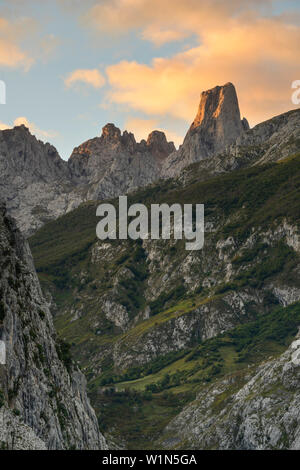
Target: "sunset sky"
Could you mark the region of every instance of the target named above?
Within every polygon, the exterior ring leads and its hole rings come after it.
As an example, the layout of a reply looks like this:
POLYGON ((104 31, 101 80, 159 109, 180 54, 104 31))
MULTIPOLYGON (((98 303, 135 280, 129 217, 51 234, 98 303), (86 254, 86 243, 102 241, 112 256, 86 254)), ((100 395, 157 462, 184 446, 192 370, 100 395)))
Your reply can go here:
POLYGON ((134 132, 137 139, 145 138, 152 129, 163 129, 171 141, 180 144, 197 110, 201 91, 231 81, 237 88, 242 116, 246 116, 251 125, 296 107, 291 100, 291 83, 300 78, 300 0, 287 1, 265 0, 66 0, 0 0, 0 80, 5 81, 7 89, 7 103, 1 106, 0 129, 23 123, 39 138, 54 144, 63 158, 68 158, 74 146, 101 133, 101 128, 108 122, 112 122, 122 129, 134 132))

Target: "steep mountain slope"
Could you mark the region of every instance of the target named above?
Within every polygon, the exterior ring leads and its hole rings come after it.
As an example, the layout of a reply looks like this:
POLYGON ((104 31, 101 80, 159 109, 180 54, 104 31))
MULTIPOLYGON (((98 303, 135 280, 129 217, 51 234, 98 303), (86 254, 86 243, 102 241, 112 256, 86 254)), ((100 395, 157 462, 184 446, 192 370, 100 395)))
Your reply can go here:
MULTIPOLYGON (((151 373, 174 363, 173 374, 180 363, 182 374, 177 375, 175 389, 180 393, 188 367, 182 366, 180 356, 200 343, 273 311, 276 305, 286 306, 300 299, 299 268, 299 230, 300 212, 299 201, 300 155, 276 163, 240 170, 202 182, 195 181, 182 187, 182 180, 170 180, 131 195, 128 202, 159 203, 205 203, 205 249, 190 253, 184 249, 184 241, 145 240, 141 243, 128 240, 101 242, 95 238, 96 216, 96 203, 88 203, 42 228, 30 241, 39 275, 44 287, 56 308, 55 324, 62 337, 72 344, 72 353, 81 363, 88 377, 94 405, 102 411, 103 387, 119 385, 121 389, 135 387, 144 392, 145 387, 159 379, 151 373)), ((170 405, 167 399, 164 406, 171 408, 169 420, 188 399, 184 396, 170 405)), ((106 410, 107 422, 111 419, 115 404, 110 403, 106 410)), ((157 422, 162 424, 160 402, 157 414, 157 422)), ((201 382, 196 374, 190 381, 196 384, 201 382)), ((134 398, 126 396, 120 399, 127 403, 134 398)), ((164 400, 159 389, 156 399, 164 400)), ((149 446, 149 433, 144 444, 149 446)), ((117 427, 111 423, 107 431, 117 427)))
POLYGON ((0 340, 6 344, 6 363, 0 366, 0 439, 2 448, 95 449, 105 448, 106 444, 99 431, 96 417, 86 395, 84 375, 73 365, 66 345, 57 339, 48 305, 43 298, 29 248, 11 218, 7 216, 5 206, 1 203, 0 212, 0 260, 1 264, 0 287, 0 340))
MULTIPOLYGON (((153 132, 146 141, 136 143, 134 136, 109 124, 104 127, 101 136, 90 140, 75 149, 68 163, 62 162, 55 151, 32 137, 25 128, 17 128, 0 137, 7 143, 1 162, 7 170, 2 179, 2 190, 19 224, 27 234, 49 221, 30 240, 39 277, 51 308, 60 337, 71 345, 71 351, 86 373, 90 394, 102 428, 114 447, 146 448, 176 446, 253 448, 266 447, 267 434, 259 433, 257 420, 252 425, 257 438, 249 435, 248 418, 259 401, 258 365, 272 355, 279 362, 290 362, 289 353, 278 360, 299 327, 299 311, 288 306, 300 300, 299 190, 300 186, 300 110, 291 111, 249 129, 245 118, 241 121, 235 89, 231 83, 203 93, 198 113, 178 153, 161 132, 153 132), (129 203, 205 204, 205 244, 203 250, 191 252, 185 250, 185 240, 100 241, 95 238, 97 200, 116 196, 130 192, 129 203), (222 392, 212 406, 234 418, 223 423, 207 406, 206 426, 211 426, 211 439, 205 442, 201 426, 193 436, 189 430, 190 402, 197 397, 196 421, 202 410, 209 382, 211 393, 222 392), (247 409, 243 389, 253 376, 253 400, 247 409), (224 429, 224 441, 215 436, 214 429, 224 429), (180 425, 187 435, 184 441, 177 436, 180 425), (234 411, 227 407, 228 395, 235 402, 234 411), (268 337, 268 322, 278 325, 268 337), (226 438, 233 430, 239 436, 235 441, 226 438), (262 341, 258 344, 251 335, 256 332, 262 341), (230 385, 237 373, 239 378, 232 390, 230 385), (5 166, 5 151, 9 157, 9 166, 5 166), (22 148, 19 158, 14 149, 22 148), (291 322, 286 312, 294 317, 291 322), (245 423, 239 426, 241 416, 245 423), (169 432, 175 434, 173 442, 169 432)), ((51 448, 73 446, 78 428, 74 408, 70 408, 69 431, 65 430, 64 396, 73 403, 73 395, 57 391, 46 399, 42 391, 36 390, 48 412, 48 421, 56 409, 59 421, 54 419, 54 438, 45 444, 51 448)), ((33 408, 26 409, 27 401, 18 395, 17 408, 25 422, 19 434, 23 437, 18 446, 26 446, 28 423, 34 433, 29 438, 32 447, 42 446, 48 435, 44 426, 32 419, 33 408)), ((83 410, 79 415, 89 414, 88 427, 77 439, 82 447, 95 446, 97 424, 89 410, 84 391, 74 395, 82 395, 83 410)), ((43 324, 40 333, 29 333, 32 356, 39 367, 45 359, 40 346, 36 349, 35 338, 44 346, 45 337, 52 336, 43 324)), ((82 376, 73 371, 72 378, 61 373, 62 388, 83 389, 82 376)), ((21 426, 10 407, 14 406, 5 388, 5 406, 2 414, 3 426, 13 418, 15 427, 21 426)), ((276 445, 273 434, 270 445, 285 447, 297 446, 297 432, 286 442, 283 430, 276 445)), ((276 421, 274 396, 267 416, 261 415, 270 425, 276 421)), ((52 369, 43 366, 42 384, 47 380, 58 382, 52 369)), ((54 362, 65 356, 68 365, 67 345, 63 343, 54 362)), ((290 393, 286 404, 292 413, 298 413, 290 393)), ((266 377, 273 376, 273 363, 266 367, 266 377)), ((23 368, 13 363, 11 376, 23 368)), ((36 323, 36 309, 30 305, 30 309, 36 323)), ((286 380, 283 373, 279 389, 286 380)))

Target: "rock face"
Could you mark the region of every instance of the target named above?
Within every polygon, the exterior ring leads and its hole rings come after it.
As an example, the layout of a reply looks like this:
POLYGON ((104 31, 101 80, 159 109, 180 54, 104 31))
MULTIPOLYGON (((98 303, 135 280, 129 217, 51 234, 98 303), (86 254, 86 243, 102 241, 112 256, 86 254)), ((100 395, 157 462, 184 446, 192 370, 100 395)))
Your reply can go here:
POLYGON ((4 406, 0 410, 0 446, 1 450, 47 450, 45 443, 35 433, 32 428, 26 425, 20 417, 16 416, 16 414, 4 406))
POLYGON ((223 151, 228 145, 233 144, 242 133, 249 128, 248 122, 245 118, 241 121, 237 96, 235 88, 232 83, 228 83, 223 86, 218 86, 210 90, 204 91, 201 96, 201 100, 197 114, 189 130, 179 151, 170 155, 164 165, 164 172, 169 176, 177 174, 181 169, 190 164, 210 157, 218 154, 223 151))
POLYGON ((71 193, 74 187, 69 169, 66 162, 61 159, 53 145, 43 143, 32 136, 24 125, 0 132, 0 197, 5 200, 10 214, 15 217, 23 233, 28 234, 32 233, 46 222, 77 206, 82 199, 71 193))
POLYGON ((146 186, 159 178, 162 161, 175 149, 174 144, 167 141, 164 133, 157 131, 152 132, 146 141, 136 142, 133 134, 126 131, 122 134, 113 124, 107 124, 102 130, 102 135, 86 142, 74 149, 68 163, 74 182, 79 185, 87 187, 87 199, 101 199, 113 197, 130 192, 139 187, 146 186))
POLYGON ((167 178, 177 176, 185 178, 190 171, 191 178, 205 179, 218 174, 233 171, 239 168, 277 161, 298 152, 300 144, 300 110, 298 109, 287 112, 261 123, 250 129, 247 121, 244 117, 240 122, 240 115, 235 90, 232 84, 228 84, 223 87, 218 87, 203 93, 197 115, 186 136, 182 146, 177 151, 172 153, 164 162, 161 175, 167 178), (188 166, 199 161, 196 175, 195 168, 188 166))
POLYGON ((146 186, 159 178, 162 164, 164 160, 175 148, 173 143, 168 143, 163 132, 153 131, 149 136, 147 142, 136 143, 134 135, 126 131, 122 134, 113 124, 107 124, 104 128, 101 136, 90 140, 75 148, 68 162, 62 160, 53 146, 37 140, 26 127, 22 126, 10 130, 0 131, 0 196, 6 201, 9 212, 17 221, 19 227, 26 236, 30 235, 47 222, 75 208, 81 203, 87 200, 108 198, 129 192, 139 187, 146 186))
POLYGON ((228 83, 223 86, 218 86, 210 90, 202 92, 199 108, 196 116, 187 134, 185 141, 189 140, 191 135, 198 134, 199 140, 203 138, 203 147, 200 149, 203 155, 202 158, 219 152, 227 145, 234 142, 243 131, 244 127, 240 119, 240 112, 235 88, 232 83, 228 83))
POLYGON ((162 164, 169 154, 170 154, 176 150, 173 142, 168 142, 164 133, 160 131, 154 131, 149 134, 146 145, 150 152, 158 163, 162 164))
POLYGON ((300 406, 300 334, 286 351, 277 359, 266 362, 254 370, 250 371, 244 379, 243 386, 239 385, 237 378, 226 378, 211 386, 207 386, 199 393, 194 402, 183 410, 166 428, 165 433, 173 437, 164 440, 164 447, 179 449, 184 441, 184 448, 195 449, 233 449, 237 450, 286 449, 300 449, 300 424, 299 420, 300 406), (216 404, 220 399, 223 405, 216 413, 216 404), (221 399, 227 393, 227 400, 221 399), (233 391, 228 394, 228 389, 233 391))
POLYGON ((106 448, 105 440, 99 431, 97 419, 86 395, 84 376, 70 361, 65 345, 58 340, 53 326, 51 313, 42 295, 29 248, 11 218, 7 216, 5 206, 1 203, 0 212, 0 260, 1 264, 0 287, 0 339, 6 344, 6 363, 0 366, 0 439, 3 448, 91 449, 101 449, 106 448))

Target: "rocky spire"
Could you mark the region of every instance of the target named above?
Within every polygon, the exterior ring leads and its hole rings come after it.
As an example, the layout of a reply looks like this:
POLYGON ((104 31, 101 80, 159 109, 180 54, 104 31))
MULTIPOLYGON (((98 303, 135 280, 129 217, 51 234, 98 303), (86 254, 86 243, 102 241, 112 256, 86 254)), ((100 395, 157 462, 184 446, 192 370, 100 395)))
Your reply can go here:
POLYGON ((185 140, 189 140, 190 134, 194 134, 195 131, 203 136, 203 146, 202 153, 205 155, 217 152, 222 151, 226 145, 233 143, 236 139, 244 130, 244 126, 241 120, 238 100, 235 88, 232 83, 226 83, 225 85, 216 87, 212 89, 202 92, 201 99, 197 114, 190 128, 185 140))
POLYGON ((112 123, 107 123, 102 129, 102 139, 108 141, 116 141, 120 140, 121 136, 121 132, 119 128, 118 128, 112 123))
POLYGON ((202 92, 200 103, 197 114, 178 152, 174 152, 166 159, 163 169, 163 174, 168 177, 176 175, 185 167, 192 163, 220 154, 225 151, 226 147, 234 143, 239 136, 249 129, 249 124, 245 118, 241 121, 239 106, 235 86, 231 83, 227 83, 222 86, 217 86, 209 90, 202 92))

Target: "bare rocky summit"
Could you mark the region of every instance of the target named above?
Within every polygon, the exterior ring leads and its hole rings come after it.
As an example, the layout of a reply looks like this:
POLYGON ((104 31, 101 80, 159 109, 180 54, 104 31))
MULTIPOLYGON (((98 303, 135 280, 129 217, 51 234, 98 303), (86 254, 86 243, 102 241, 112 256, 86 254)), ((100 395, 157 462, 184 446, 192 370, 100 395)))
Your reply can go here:
POLYGON ((155 131, 150 134, 147 141, 136 142, 133 134, 126 131, 122 134, 120 130, 112 124, 107 124, 102 131, 102 135, 86 142, 75 148, 68 162, 62 160, 54 147, 48 143, 45 144, 34 137, 25 126, 20 126, 10 130, 0 131, 0 195, 6 202, 10 214, 16 218, 19 228, 27 236, 33 233, 44 224, 75 208, 84 201, 94 199, 103 199, 125 194, 138 188, 148 185, 159 178, 163 160, 175 149, 174 144, 167 141, 163 132, 155 131))
POLYGON ((110 123, 102 128, 102 135, 86 142, 75 148, 68 162, 69 167, 74 182, 80 186, 87 186, 87 199, 102 199, 116 196, 130 192, 140 187, 147 185, 160 178, 161 165, 165 158, 175 149, 174 144, 167 141, 164 133, 157 131, 152 132, 147 139, 137 143, 133 134, 126 131, 122 134, 120 130, 110 123))
POLYGON ((192 164, 197 163, 197 178, 204 179, 218 174, 232 171, 242 167, 274 162, 299 152, 300 138, 300 110, 298 109, 287 112, 263 122, 250 129, 246 118, 240 119, 240 112, 236 93, 233 85, 229 83, 225 85, 202 93, 198 112, 179 150, 170 154, 164 162, 161 175, 166 178, 173 177, 183 178, 187 183, 190 174, 191 178, 195 178, 195 169, 192 164))
POLYGON ((164 165, 164 173, 168 176, 172 176, 176 174, 183 168, 190 164, 210 157, 218 154, 224 150, 228 145, 233 144, 242 133, 249 128, 248 122, 245 118, 241 121, 237 95, 233 83, 228 83, 223 86, 217 86, 213 89, 202 92, 201 99, 197 114, 189 130, 179 151, 170 155, 164 165))
POLYGON ((77 206, 81 202, 81 198, 74 193, 71 196, 71 192, 74 188, 67 162, 63 161, 53 146, 48 143, 44 144, 33 136, 26 127, 22 125, 9 130, 0 131, 0 197, 5 200, 10 214, 15 217, 22 232, 28 235, 33 232, 49 220, 53 219, 77 206))

